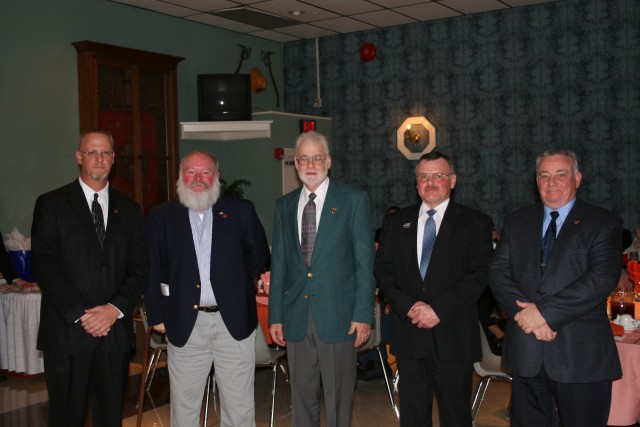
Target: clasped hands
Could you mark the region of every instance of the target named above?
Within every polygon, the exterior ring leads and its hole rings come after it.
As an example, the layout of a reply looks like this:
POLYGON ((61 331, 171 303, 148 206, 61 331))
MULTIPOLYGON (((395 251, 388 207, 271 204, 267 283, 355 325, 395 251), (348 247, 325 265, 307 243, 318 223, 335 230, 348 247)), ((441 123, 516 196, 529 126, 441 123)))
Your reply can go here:
POLYGON ((81 324, 85 331, 95 337, 99 337, 106 336, 109 332, 111 327, 115 322, 120 314, 119 310, 110 304, 106 304, 87 309, 86 308, 85 313, 80 319, 81 324))
POLYGON ((522 302, 516 299, 516 303, 522 310, 515 315, 514 318, 520 328, 527 334, 533 333, 538 340, 548 342, 554 340, 557 335, 549 326, 539 311, 534 303, 522 302))
POLYGON ((430 305, 422 301, 417 301, 411 308, 407 314, 408 317, 412 319, 412 324, 416 325, 419 328, 432 328, 439 324, 440 320, 438 316, 430 305))

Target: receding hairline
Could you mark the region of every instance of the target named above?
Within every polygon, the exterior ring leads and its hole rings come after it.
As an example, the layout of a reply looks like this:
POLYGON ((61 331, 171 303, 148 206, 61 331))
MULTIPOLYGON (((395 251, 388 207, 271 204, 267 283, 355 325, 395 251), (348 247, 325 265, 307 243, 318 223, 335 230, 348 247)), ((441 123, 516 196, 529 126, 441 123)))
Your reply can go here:
POLYGON ((424 154, 421 156, 415 168, 415 173, 417 174, 418 169, 421 163, 424 162, 435 161, 441 159, 445 160, 448 164, 451 170, 450 174, 456 174, 452 159, 447 155, 438 151, 432 151, 432 152, 424 154))
POLYGON ((104 129, 98 128, 90 129, 85 131, 80 134, 78 144, 77 151, 81 151, 82 144, 87 136, 91 134, 100 134, 106 136, 111 146, 111 150, 113 151, 115 146, 114 141, 112 134, 108 131, 104 129))
POLYGON ((204 155, 210 158, 210 160, 213 162, 216 172, 219 168, 219 162, 217 158, 212 154, 211 153, 204 150, 194 150, 183 157, 181 161, 179 167, 181 172, 183 170, 184 162, 185 164, 186 160, 195 155, 200 154, 204 155))

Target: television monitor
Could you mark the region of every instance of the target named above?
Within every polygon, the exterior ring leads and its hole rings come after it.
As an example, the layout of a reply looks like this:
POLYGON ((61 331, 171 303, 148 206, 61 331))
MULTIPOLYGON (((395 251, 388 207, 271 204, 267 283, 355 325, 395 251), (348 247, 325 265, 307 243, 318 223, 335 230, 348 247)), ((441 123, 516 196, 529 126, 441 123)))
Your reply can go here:
POLYGON ((251 93, 250 75, 246 74, 202 74, 197 76, 198 90, 198 121, 227 121, 248 120, 252 120, 251 93))

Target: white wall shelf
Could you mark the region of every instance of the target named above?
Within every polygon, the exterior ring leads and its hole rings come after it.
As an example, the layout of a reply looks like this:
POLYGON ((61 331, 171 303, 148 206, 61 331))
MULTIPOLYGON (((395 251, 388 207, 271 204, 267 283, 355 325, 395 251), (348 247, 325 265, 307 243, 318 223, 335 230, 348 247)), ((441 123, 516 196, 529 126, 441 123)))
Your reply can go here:
POLYGON ((196 140, 208 140, 223 141, 248 139, 271 138, 271 125, 274 120, 265 120, 259 121, 254 120, 250 121, 229 121, 207 122, 181 122, 181 139, 196 140))

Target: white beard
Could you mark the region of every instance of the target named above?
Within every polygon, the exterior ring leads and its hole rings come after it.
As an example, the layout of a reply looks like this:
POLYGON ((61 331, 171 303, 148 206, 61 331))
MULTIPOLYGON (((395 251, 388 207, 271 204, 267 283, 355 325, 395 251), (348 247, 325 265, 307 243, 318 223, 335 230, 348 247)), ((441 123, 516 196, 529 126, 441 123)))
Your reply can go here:
MULTIPOLYGON (((197 212, 201 212, 209 208, 215 204, 220 195, 220 183, 217 177, 211 187, 206 187, 205 191, 199 192, 195 192, 191 190, 191 187, 187 187, 184 183, 181 175, 177 182, 177 192, 180 203, 184 206, 197 212)), ((206 185, 200 181, 195 181, 192 186, 195 184, 206 185)))
POLYGON ((320 184, 327 178, 328 174, 329 171, 325 169, 323 173, 319 174, 314 177, 310 179, 305 175, 299 172, 298 175, 303 184, 304 184, 308 187, 312 188, 320 184))

